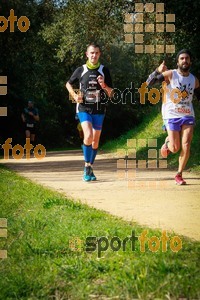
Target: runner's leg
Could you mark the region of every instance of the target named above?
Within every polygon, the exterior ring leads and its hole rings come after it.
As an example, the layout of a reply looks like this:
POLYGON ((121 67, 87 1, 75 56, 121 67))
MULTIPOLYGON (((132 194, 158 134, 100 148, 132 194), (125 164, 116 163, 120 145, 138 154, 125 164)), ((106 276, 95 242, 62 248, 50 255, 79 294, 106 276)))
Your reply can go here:
POLYGON ((103 114, 97 114, 92 116, 93 135, 92 146, 92 153, 90 161, 91 165, 93 165, 97 152, 99 144, 99 142, 101 134, 103 123, 105 115, 103 114))
POLYGON ((31 136, 30 131, 31 130, 25 130, 25 132, 26 138, 30 138, 30 134, 31 136))
POLYGON ((182 138, 181 143, 181 152, 179 158, 179 163, 178 172, 181 173, 182 173, 186 165, 190 155, 190 148, 193 135, 193 126, 191 125, 184 125, 182 126, 181 135, 182 138))
POLYGON ((170 151, 170 152, 175 153, 179 151, 180 147, 180 133, 179 131, 175 131, 173 130, 167 129, 168 135, 168 139, 167 146, 170 151))
POLYGON ((94 174, 93 169, 92 167, 96 157, 99 145, 100 136, 101 136, 102 127, 105 115, 103 114, 99 114, 97 115, 93 115, 93 123, 92 121, 93 128, 93 136, 92 147, 92 151, 90 160, 91 168, 91 180, 94 181, 96 180, 96 176, 94 174))
POLYGON ((82 121, 81 124, 83 130, 83 134, 84 136, 82 148, 85 162, 84 172, 83 177, 83 181, 89 182, 90 180, 91 182, 91 170, 90 159, 92 152, 92 142, 93 138, 92 123, 88 121, 82 121))
POLYGON ((83 150, 85 162, 85 166, 90 166, 90 160, 92 149, 93 132, 92 127, 92 123, 88 121, 85 121, 81 123, 81 124, 83 131, 84 138, 83 141, 83 150))
POLYGON ((92 150, 90 159, 91 171, 90 176, 91 174, 91 180, 94 181, 96 180, 96 176, 94 175, 93 168, 92 169, 94 161, 96 157, 98 149, 99 141, 101 133, 101 130, 97 130, 93 129, 93 135, 92 150))
POLYGON ((96 156, 99 144, 99 142, 101 134, 101 130, 99 130, 93 129, 93 135, 92 148, 93 152, 91 158, 90 163, 93 164, 96 156))

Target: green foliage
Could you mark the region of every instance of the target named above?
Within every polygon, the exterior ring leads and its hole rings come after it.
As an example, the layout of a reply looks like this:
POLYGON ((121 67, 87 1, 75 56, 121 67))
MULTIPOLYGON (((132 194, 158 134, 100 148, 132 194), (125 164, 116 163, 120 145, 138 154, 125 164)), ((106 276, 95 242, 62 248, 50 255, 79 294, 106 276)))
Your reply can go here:
MULTIPOLYGON (((15 32, 6 31, 0 34, 0 50, 1 60, 0 75, 8 75, 8 97, 1 96, 1 105, 8 106, 8 118, 0 118, 1 140, 11 136, 16 143, 24 141, 24 135, 20 115, 28 98, 34 98, 41 117, 38 142, 44 143, 47 148, 58 147, 58 145, 68 146, 67 141, 69 137, 76 138, 75 106, 69 99, 65 84, 75 68, 84 63, 86 46, 93 40, 102 46, 102 63, 110 68, 114 87, 122 93, 133 84, 135 89, 135 101, 127 96, 126 104, 122 104, 122 100, 117 104, 109 103, 105 124, 105 129, 102 136, 102 142, 119 136, 128 130, 135 127, 141 122, 148 111, 148 105, 140 106, 137 90, 146 79, 149 73, 165 58, 169 69, 175 67, 174 55, 134 54, 134 45, 124 44, 124 13, 134 12, 134 3, 130 1, 106 0, 100 3, 99 0, 90 1, 86 0, 43 0, 13 1, 2 1, 0 5, 2 15, 8 17, 10 9, 14 9, 15 13, 18 17, 25 15, 30 19, 30 29, 25 33, 20 32, 15 24, 15 32)), ((174 43, 177 51, 185 46, 191 49, 196 59, 193 63, 192 71, 199 77, 199 26, 200 13, 198 8, 199 4, 197 0, 193 1, 185 0, 171 1, 164 1, 165 7, 165 13, 175 13, 176 33, 146 34, 144 39, 149 38, 156 45, 158 38, 165 44, 174 43)), ((154 17, 150 14, 148 18, 152 22, 154 17)))
POLYGON ((58 44, 57 55, 61 61, 65 60, 70 66, 80 61, 80 59, 84 59, 84 53, 88 44, 93 41, 98 41, 103 47, 104 52, 108 51, 110 46, 117 41, 120 41, 123 36, 122 18, 121 13, 122 6, 121 1, 115 1, 109 0, 103 1, 100 6, 98 1, 85 1, 69 0, 64 8, 55 15, 54 23, 43 27, 42 35, 47 42, 51 44, 58 44))

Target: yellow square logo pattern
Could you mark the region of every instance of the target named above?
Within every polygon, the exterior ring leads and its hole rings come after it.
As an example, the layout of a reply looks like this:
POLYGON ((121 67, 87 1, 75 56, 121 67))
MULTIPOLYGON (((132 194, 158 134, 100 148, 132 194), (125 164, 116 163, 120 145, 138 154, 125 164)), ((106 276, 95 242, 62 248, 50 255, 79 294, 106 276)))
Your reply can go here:
MULTIPOLYGON (((124 23, 125 43, 134 43, 135 49, 135 53, 147 53, 151 54, 156 53, 160 54, 163 53, 175 53, 175 45, 171 44, 164 45, 164 40, 160 45, 158 41, 157 43, 158 38, 156 38, 156 45, 150 44, 144 44, 145 37, 145 33, 147 34, 156 33, 160 34, 166 32, 171 33, 175 33, 175 14, 165 14, 164 3, 145 3, 147 4, 139 3, 135 3, 135 12, 130 14, 126 13, 124 19, 125 25, 124 23), (155 16, 155 24, 144 24, 145 22, 146 14, 149 14, 155 16)), ((154 39, 155 41, 155 34, 154 39)))
POLYGON ((135 188, 147 187, 151 189, 160 188, 168 184, 159 178, 159 180, 151 179, 152 180, 147 180, 143 178, 142 174, 144 174, 143 172, 154 169, 167 169, 167 160, 162 158, 160 152, 160 148, 159 150, 157 144, 157 139, 150 138, 146 139, 127 139, 127 149, 118 149, 118 154, 120 154, 120 158, 117 161, 117 178, 123 180, 128 180, 128 188, 134 189, 135 188), (142 148, 148 148, 147 152, 149 157, 146 159, 137 159, 137 151, 141 151, 142 148), (122 158, 121 154, 124 154, 124 157, 122 158))
MULTIPOLYGON (((7 219, 5 218, 0 218, 0 238, 7 238, 7 219)), ((2 250, 1 248, 0 253, 0 259, 6 259, 7 257, 7 250, 2 250)))
MULTIPOLYGON (((3 96, 7 95, 7 76, 0 76, 0 97, 1 95, 3 96)), ((7 107, 0 107, 0 117, 3 116, 7 116, 7 107)))

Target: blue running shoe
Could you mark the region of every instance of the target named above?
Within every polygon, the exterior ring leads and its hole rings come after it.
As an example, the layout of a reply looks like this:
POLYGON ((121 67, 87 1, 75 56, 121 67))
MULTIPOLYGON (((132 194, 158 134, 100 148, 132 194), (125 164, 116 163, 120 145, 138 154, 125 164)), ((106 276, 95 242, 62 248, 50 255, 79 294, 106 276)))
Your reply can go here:
POLYGON ((87 182, 90 181, 91 181, 91 177, 90 173, 91 171, 91 167, 89 166, 84 168, 83 181, 87 182))
POLYGON ((96 176, 94 175, 92 167, 90 167, 90 173, 91 181, 96 181, 96 176))

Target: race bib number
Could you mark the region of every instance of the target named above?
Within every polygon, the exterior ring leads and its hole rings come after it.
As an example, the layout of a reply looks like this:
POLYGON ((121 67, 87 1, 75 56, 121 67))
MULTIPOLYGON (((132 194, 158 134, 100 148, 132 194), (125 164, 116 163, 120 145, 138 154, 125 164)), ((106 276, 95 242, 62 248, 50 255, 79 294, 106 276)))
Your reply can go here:
POLYGON ((191 114, 191 109, 186 107, 178 107, 174 110, 178 113, 185 114, 191 114))
POLYGON ((95 103, 100 101, 100 91, 94 90, 95 91, 91 90, 89 91, 87 91, 85 96, 86 102, 91 103, 95 103))
POLYGON ((28 124, 27 122, 26 126, 29 128, 33 128, 34 126, 34 124, 28 124))

